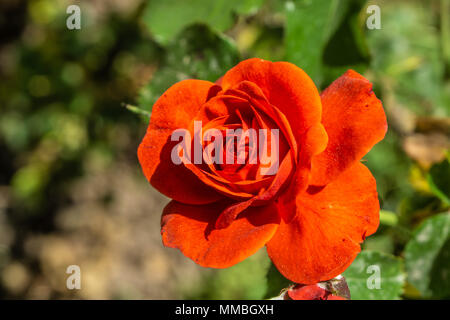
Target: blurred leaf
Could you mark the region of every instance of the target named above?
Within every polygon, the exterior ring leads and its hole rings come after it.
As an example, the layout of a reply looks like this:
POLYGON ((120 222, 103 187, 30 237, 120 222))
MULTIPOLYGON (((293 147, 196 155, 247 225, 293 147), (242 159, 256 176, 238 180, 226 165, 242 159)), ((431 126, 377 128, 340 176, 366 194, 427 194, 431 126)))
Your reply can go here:
POLYGON ((345 16, 342 22, 334 33, 324 49, 323 58, 323 70, 326 83, 330 83, 347 71, 349 69, 353 69, 361 73, 363 73, 367 67, 370 60, 370 56, 365 34, 366 28, 365 21, 366 15, 361 20, 361 12, 366 2, 365 0, 358 0, 348 1, 349 7, 345 16))
POLYGON ((321 73, 321 67, 322 53, 326 43, 336 27, 338 22, 343 16, 343 12, 345 8, 345 2, 338 0, 314 0, 316 1, 307 0, 305 1, 290 1, 286 3, 285 11, 286 11, 285 41, 286 51, 286 59, 300 67, 316 82, 318 81, 321 73))
POLYGON ((26 124, 23 117, 16 113, 9 113, 3 112, 0 121, 0 134, 1 138, 5 140, 9 147, 14 150, 20 150, 24 148, 27 144, 29 139, 29 129, 26 124))
POLYGON ((142 109, 150 111, 152 106, 162 93, 175 83, 185 79, 191 78, 204 80, 215 81, 219 78, 239 61, 239 54, 233 42, 224 36, 219 35, 215 33, 207 27, 202 25, 196 25, 186 29, 168 46, 165 60, 160 67, 155 73, 149 83, 141 89, 139 97, 138 104, 142 109))
POLYGON ((450 138, 443 134, 435 132, 430 132, 426 134, 418 133, 412 134, 405 137, 403 144, 404 149, 407 155, 416 161, 424 167, 428 167, 433 164, 440 162, 446 157, 446 150, 450 148, 450 138))
POLYGON ((402 149, 399 145, 399 140, 394 131, 388 130, 385 138, 373 147, 371 151, 364 157, 367 161, 363 163, 371 170, 377 182, 377 190, 382 201, 382 208, 386 210, 397 211, 397 206, 400 201, 412 193, 412 189, 408 181, 409 172, 408 168, 410 167, 411 161, 404 153, 402 149))
POLYGON ((380 84, 384 86, 392 86, 392 90, 398 103, 408 108, 416 114, 422 115, 449 116, 450 110, 445 102, 443 92, 444 64, 442 60, 441 45, 438 29, 434 27, 436 23, 432 8, 433 2, 429 1, 413 1, 405 2, 391 1, 383 4, 382 15, 382 29, 367 31, 367 40, 372 53, 372 69, 383 79, 380 84))
POLYGON ((398 222, 398 217, 396 213, 384 210, 380 210, 380 223, 386 225, 391 226, 395 226, 398 222))
POLYGON ((380 252, 393 254, 394 250, 394 242, 392 236, 388 234, 381 234, 379 235, 373 235, 367 238, 366 239, 362 245, 364 250, 380 251, 380 252))
POLYGON ((282 290, 286 288, 290 285, 292 284, 292 282, 281 275, 281 274, 277 269, 273 263, 271 263, 270 267, 267 273, 267 278, 268 286, 267 291, 265 297, 267 299, 274 297, 279 296, 282 290))
POLYGON ((18 170, 14 175, 11 183, 13 190, 14 194, 21 200, 25 200, 29 201, 34 200, 33 198, 37 197, 42 191, 49 179, 48 174, 48 168, 44 165, 39 163, 35 163, 24 167, 18 170))
POLYGON ((214 1, 206 0, 167 0, 163 1, 157 0, 150 0, 144 12, 143 17, 145 23, 158 42, 166 44, 176 36, 182 30, 189 25, 197 23, 203 23, 208 25, 215 30, 220 32, 229 29, 232 25, 234 20, 233 13, 238 13, 242 15, 256 12, 265 0, 218 0, 214 1))
POLYGON ((148 111, 141 109, 140 108, 129 104, 125 104, 126 109, 130 111, 143 117, 147 120, 149 119, 151 114, 148 111))
POLYGON ((441 0, 440 2, 441 8, 440 12, 441 24, 441 44, 443 52, 444 57, 446 60, 447 65, 450 66, 450 2, 447 0, 441 0))
POLYGON ((263 26, 258 30, 259 34, 253 42, 250 48, 243 48, 248 49, 249 55, 255 57, 272 61, 278 61, 283 60, 284 56, 283 33, 283 27, 274 26, 263 26))
POLYGON ((420 299, 421 295, 419 291, 413 286, 408 282, 406 282, 404 289, 404 296, 408 298, 409 299, 420 299))
POLYGON ((421 292, 422 296, 426 298, 450 298, 450 213, 444 213, 427 219, 414 232, 413 237, 406 246, 404 255, 408 277, 408 281, 421 292))
MULTIPOLYGON (((265 0, 241 0, 239 1, 235 1, 235 4, 233 10, 238 14, 242 15, 246 15, 255 14, 262 5, 264 4, 265 0)), ((230 2, 234 2, 232 1, 228 1, 228 3, 230 2)))
POLYGON ((450 162, 448 157, 441 162, 441 163, 433 165, 428 173, 427 178, 431 191, 442 201, 447 205, 450 205, 450 162))
POLYGON ((432 215, 442 211, 442 204, 440 200, 435 196, 431 194, 419 191, 413 193, 408 197, 403 199, 400 206, 399 211, 400 215, 399 216, 400 225, 408 228, 419 223, 424 219, 432 215))
POLYGON ((204 283, 198 287, 199 292, 192 294, 192 292, 188 292, 186 298, 189 299, 228 299, 232 297, 235 299, 262 299, 266 293, 267 287, 267 280, 266 275, 270 265, 270 261, 265 250, 263 249, 252 256, 234 266, 224 269, 215 270, 210 276, 204 278, 204 283))
POLYGON ((388 300, 392 300, 399 299, 404 285, 403 262, 398 258, 389 254, 373 251, 362 251, 347 270, 343 274, 346 279, 350 290, 352 300, 375 300, 379 299, 388 300), (377 274, 372 268, 379 270, 380 280, 380 285, 379 290, 375 287, 370 290, 369 285, 375 284, 372 280, 377 274))

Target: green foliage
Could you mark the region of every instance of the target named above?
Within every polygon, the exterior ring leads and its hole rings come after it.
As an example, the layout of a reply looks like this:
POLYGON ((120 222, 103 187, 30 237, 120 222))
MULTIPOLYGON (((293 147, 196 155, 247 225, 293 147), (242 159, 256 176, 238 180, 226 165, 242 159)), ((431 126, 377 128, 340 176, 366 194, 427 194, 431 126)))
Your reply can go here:
POLYGON ((163 1, 155 0, 150 0, 145 10, 143 17, 145 23, 155 39, 161 43, 166 44, 171 40, 182 30, 189 25, 197 23, 203 23, 208 25, 217 31, 224 31, 230 28, 233 24, 234 18, 234 14, 248 14, 256 12, 264 0, 218 0, 214 1, 206 0, 192 0, 188 1, 182 0, 167 0, 163 1))
POLYGON ((40 190, 44 189, 46 184, 49 179, 48 172, 48 168, 41 164, 31 164, 31 165, 24 167, 17 171, 13 178, 11 183, 13 190, 14 194, 20 199, 28 201, 33 201, 33 198, 39 195, 40 190))
POLYGON ((344 3, 349 7, 344 10, 345 15, 341 22, 325 47, 323 54, 323 75, 325 84, 330 83, 347 71, 349 69, 353 69, 358 72, 362 73, 366 70, 370 62, 370 54, 368 46, 366 42, 366 29, 364 12, 366 0, 348 0, 344 3))
POLYGON ((398 216, 393 212, 385 210, 380 210, 380 223, 386 225, 390 226, 394 226, 397 225, 398 221, 398 216))
POLYGON ((450 116, 449 104, 444 102, 443 78, 445 66, 442 60, 441 49, 442 42, 437 28, 435 27, 434 12, 428 9, 429 3, 418 1, 400 2, 394 1, 383 5, 382 29, 367 33, 368 44, 373 53, 373 71, 377 73, 385 84, 390 86, 398 103, 415 113, 423 115, 428 114, 443 116, 450 116))
POLYGON ((400 201, 411 195, 412 189, 410 183, 408 182, 409 168, 411 161, 405 154, 401 147, 399 137, 392 131, 388 130, 387 134, 383 140, 373 147, 371 151, 364 157, 364 164, 371 170, 377 181, 377 190, 380 196, 382 207, 395 212, 400 201))
POLYGON ((239 62, 239 54, 236 47, 233 42, 224 35, 220 35, 214 32, 206 26, 202 25, 194 25, 184 30, 166 49, 165 59, 157 72, 153 75, 153 79, 141 90, 138 103, 140 107, 146 110, 150 110, 157 98, 172 85, 177 82, 189 78, 215 81, 219 78, 229 69, 239 62))
POLYGON ((448 206, 450 206, 450 184, 448 180, 450 176, 450 163, 449 156, 440 163, 434 165, 430 170, 427 176, 428 182, 433 193, 444 203, 448 206))
POLYGON ((390 300, 399 299, 402 293, 404 282, 403 265, 401 260, 392 255, 373 251, 362 251, 357 257, 350 267, 343 274, 346 279, 348 285, 351 293, 352 300, 378 300, 376 299, 390 300), (379 288, 374 278, 379 275, 380 277, 379 288))
POLYGON ((270 261, 264 248, 249 258, 230 268, 214 270, 209 276, 204 279, 203 285, 199 287, 197 292, 186 292, 186 299, 228 299, 233 296, 236 299, 261 299, 265 296, 268 286, 268 281, 266 275, 270 265, 270 261))
POLYGON ((382 233, 378 235, 373 235, 367 238, 364 242, 362 246, 364 250, 369 250, 392 254, 394 253, 394 240, 391 234, 384 234, 382 233))
POLYGON ((337 0, 321 0, 317 1, 308 1, 286 2, 286 34, 285 38, 286 48, 286 59, 302 67, 314 81, 318 81, 321 74, 322 58, 322 54, 326 44, 342 18, 342 7, 347 5, 344 2, 337 0))
POLYGON ((285 40, 287 60, 296 64, 306 71, 316 83, 320 84, 323 79, 325 68, 334 75, 343 73, 352 65, 356 65, 360 63, 367 63, 367 50, 364 46, 364 38, 362 34, 363 27, 358 22, 357 17, 365 1, 331 0, 288 1, 285 6, 286 14, 286 33, 285 40), (337 68, 337 72, 332 69, 337 68))
POLYGON ((271 263, 270 267, 267 273, 268 288, 265 296, 266 300, 280 295, 282 289, 287 288, 290 284, 291 286, 292 282, 283 277, 277 269, 273 263, 271 263))
POLYGON ((450 298, 450 292, 450 213, 444 213, 430 218, 426 220, 415 230, 412 238, 408 243, 405 249, 405 255, 406 267, 408 274, 408 281, 417 289, 418 289, 424 298, 450 298))

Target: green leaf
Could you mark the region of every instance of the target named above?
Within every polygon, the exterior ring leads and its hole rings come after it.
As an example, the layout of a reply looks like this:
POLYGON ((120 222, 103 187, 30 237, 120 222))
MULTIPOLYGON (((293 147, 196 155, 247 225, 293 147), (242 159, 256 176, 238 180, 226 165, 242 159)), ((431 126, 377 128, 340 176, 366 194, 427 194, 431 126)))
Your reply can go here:
POLYGON ((143 119, 144 120, 148 122, 149 118, 150 120, 151 113, 148 111, 144 110, 140 108, 129 104, 124 104, 125 108, 131 112, 136 114, 142 117, 143 119))
POLYGON ((22 200, 31 198, 39 194, 48 182, 49 179, 48 174, 48 169, 45 165, 38 163, 33 163, 18 170, 14 175, 12 181, 12 189, 14 193, 18 198, 22 200))
POLYGON ((431 190, 445 205, 450 205, 450 162, 448 157, 441 162, 441 163, 433 165, 429 171, 427 178, 431 190))
POLYGON ((291 1, 287 2, 285 7, 286 17, 286 33, 285 37, 286 55, 286 59, 304 69, 315 82, 319 82, 321 77, 322 65, 322 56, 325 46, 341 21, 348 7, 349 1, 335 0, 305 0, 301 1, 291 1))
POLYGON ((270 267, 267 273, 267 281, 268 285, 267 290, 265 297, 267 299, 280 295, 281 291, 293 283, 291 281, 287 279, 282 275, 280 273, 277 269, 273 263, 271 263, 270 267))
POLYGON ((362 245, 363 249, 366 250, 371 250, 380 252, 389 253, 390 254, 394 252, 394 241, 391 235, 387 234, 377 234, 371 236, 366 239, 362 245))
POLYGON ((217 0, 213 1, 209 0, 163 0, 152 0, 148 2, 143 15, 143 19, 148 28, 158 42, 166 44, 171 40, 182 30, 189 25, 197 23, 203 23, 208 25, 216 31, 224 31, 230 28, 233 24, 234 20, 233 13, 246 14, 251 14, 256 12, 265 0, 217 0))
POLYGON ((409 168, 411 164, 411 160, 407 157, 401 147, 401 142, 398 136, 391 130, 388 131, 384 139, 373 147, 371 151, 364 157, 367 161, 364 163, 370 170, 374 176, 377 182, 377 190, 379 195, 382 200, 382 208, 386 210, 397 211, 398 204, 404 199, 410 196, 412 192, 412 188, 409 182, 409 168))
POLYGON ((444 57, 445 60, 446 58, 446 62, 450 67, 450 2, 446 0, 441 0, 440 3, 441 6, 440 11, 441 29, 440 27, 441 35, 441 44, 444 57))
POLYGON ((450 115, 450 109, 446 103, 444 93, 445 65, 441 51, 443 43, 440 42, 439 28, 432 28, 428 26, 436 24, 436 13, 433 9, 435 3, 430 1, 408 1, 404 2, 388 1, 382 6, 382 28, 378 30, 371 30, 367 32, 367 40, 372 53, 372 70, 380 80, 380 85, 390 87, 398 104, 404 106, 416 114, 441 117, 450 115))
POLYGON ((365 72, 370 60, 370 56, 368 47, 366 41, 366 34, 365 15, 361 20, 361 11, 367 1, 361 0, 351 0, 345 2, 350 4, 345 17, 342 22, 334 33, 324 49, 323 56, 323 71, 326 84, 330 83, 347 71, 349 69, 353 69, 361 73, 365 72))
POLYGON ((391 300, 399 299, 403 289, 404 282, 403 265, 402 260, 392 255, 375 251, 362 251, 347 270, 342 274, 346 279, 353 300, 372 300, 376 299, 391 300), (380 282, 378 287, 375 279, 379 275, 380 282))
POLYGON ((215 300, 228 299, 238 299, 242 300, 253 299, 262 299, 267 291, 267 280, 266 275, 270 265, 270 260, 267 255, 266 251, 262 249, 250 257, 234 266, 224 269, 214 269, 209 276, 203 279, 203 283, 197 286, 196 290, 191 289, 185 293, 184 299, 211 299, 215 300))
POLYGON ((407 244, 404 254, 409 283, 419 290, 423 297, 428 298, 450 298, 450 213, 443 213, 427 219, 416 229, 411 240, 407 244))
POLYGON ((239 53, 234 43, 229 39, 214 32, 206 26, 202 25, 195 25, 186 29, 167 47, 164 61, 154 75, 149 83, 142 88, 139 94, 138 104, 140 108, 150 111, 154 103, 170 86, 179 81, 190 78, 212 81, 214 82, 219 78, 228 70, 239 62, 239 53))
POLYGON ((390 226, 394 226, 397 225, 398 221, 398 217, 396 213, 390 211, 384 210, 380 210, 380 223, 384 225, 390 226))

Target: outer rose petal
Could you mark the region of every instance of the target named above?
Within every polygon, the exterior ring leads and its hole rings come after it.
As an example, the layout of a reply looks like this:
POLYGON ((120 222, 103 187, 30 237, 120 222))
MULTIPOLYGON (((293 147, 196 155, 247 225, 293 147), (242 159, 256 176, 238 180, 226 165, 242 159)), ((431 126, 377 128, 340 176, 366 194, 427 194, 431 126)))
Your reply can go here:
POLYGON ((215 229, 214 225, 219 213, 227 206, 223 203, 217 203, 201 206, 185 205, 175 201, 171 201, 164 210, 162 218, 162 239, 165 246, 177 248, 185 255, 203 267, 224 268, 229 267, 243 260, 253 254, 259 249, 266 244, 275 233, 279 223, 279 218, 276 206, 272 204, 268 206, 249 208, 241 213, 239 218, 235 220, 225 229, 215 229))
POLYGON ((325 185, 334 179, 342 172, 358 161, 378 142, 382 140, 387 130, 386 117, 380 100, 378 100, 372 90, 372 84, 366 79, 354 71, 350 70, 332 83, 321 95, 323 109, 322 114, 322 122, 327 132, 329 140, 327 147, 324 152, 313 158, 310 185, 325 185))
POLYGON ((362 163, 357 163, 324 188, 310 187, 291 202, 291 206, 279 207, 279 210, 296 210, 297 215, 290 223, 286 223, 282 220, 276 234, 267 244, 268 254, 280 272, 287 278, 296 283, 311 284, 331 279, 344 271, 352 262, 360 250, 360 244, 366 236, 375 232, 379 222, 379 206, 375 180, 368 169, 362 163))
MULTIPOLYGON (((327 145, 328 139, 326 132, 321 124, 322 110, 320 96, 314 83, 304 71, 293 64, 286 62, 271 62, 256 58, 243 61, 227 72, 220 81, 224 91, 244 81, 249 81, 257 84, 269 102, 280 110, 288 120, 300 150, 298 166, 295 179, 302 182, 296 189, 303 189, 307 186, 311 165, 311 157, 323 151, 327 145)), ((286 219, 292 218, 288 213, 282 212, 286 219)))
POLYGON ((279 200, 280 208, 285 208, 284 203, 288 202, 286 210, 280 210, 280 215, 286 223, 290 222, 294 217, 296 213, 289 204, 295 199, 296 195, 303 192, 308 187, 308 178, 310 174, 310 167, 311 157, 323 151, 326 146, 328 139, 327 135, 322 125, 323 124, 317 124, 308 130, 304 137, 300 155, 300 163, 297 167, 297 169, 285 193, 280 196, 279 200))
POLYGON ((187 129, 195 115, 211 93, 217 92, 217 86, 210 82, 198 80, 186 80, 175 84, 166 91, 157 101, 153 107, 150 122, 145 136, 138 149, 138 157, 145 176, 156 189, 170 198, 184 203, 195 204, 201 204, 210 203, 222 198, 217 192, 203 183, 189 170, 183 165, 175 165, 171 158, 171 151, 178 141, 170 142, 170 137, 174 130, 183 128, 187 129))
POLYGON ((249 81, 254 83, 259 86, 270 103, 278 108, 286 117, 290 122, 291 128, 298 141, 301 134, 315 124, 320 122, 321 118, 321 100, 317 89, 314 83, 304 71, 293 64, 286 62, 271 62, 256 58, 243 61, 227 72, 221 80, 222 90, 226 90, 244 81, 249 81))

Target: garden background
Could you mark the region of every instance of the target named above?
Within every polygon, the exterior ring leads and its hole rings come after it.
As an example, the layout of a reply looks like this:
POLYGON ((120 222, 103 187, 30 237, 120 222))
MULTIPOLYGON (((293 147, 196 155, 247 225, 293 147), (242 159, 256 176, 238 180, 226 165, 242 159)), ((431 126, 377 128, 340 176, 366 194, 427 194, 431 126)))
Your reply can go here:
POLYGON ((142 173, 136 155, 137 147, 144 134, 152 104, 170 85, 187 77, 214 81, 241 60, 251 57, 295 63, 309 74, 321 90, 351 67, 374 82, 374 91, 383 102, 389 124, 387 136, 363 159, 376 178, 382 210, 380 229, 363 243, 363 250, 345 274, 353 299, 407 299, 450 298, 450 71, 450 0, 401 0, 370 1, 348 0, 151 0, 92 0, 88 1, 44 0, 1 0, 0 8, 0 298, 41 299, 77 298, 88 299, 261 299, 276 295, 290 283, 280 276, 263 251, 225 271, 200 268, 176 250, 163 247, 160 238, 160 214, 168 199, 149 186, 142 173), (66 267, 80 265, 82 286, 80 290, 67 290, 66 285, 66 267), (81 30, 68 30, 66 9, 71 3, 81 7, 81 30), (372 13, 367 13, 368 5, 379 5, 382 29, 368 29, 366 23, 372 13), (368 289, 367 284, 372 264, 380 267, 381 288, 368 289))

